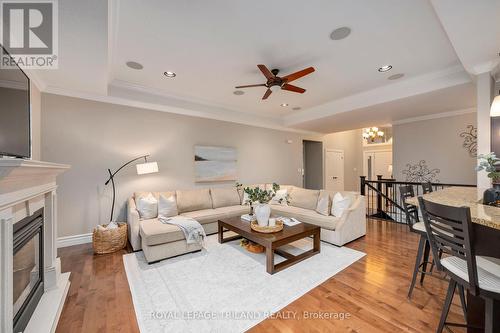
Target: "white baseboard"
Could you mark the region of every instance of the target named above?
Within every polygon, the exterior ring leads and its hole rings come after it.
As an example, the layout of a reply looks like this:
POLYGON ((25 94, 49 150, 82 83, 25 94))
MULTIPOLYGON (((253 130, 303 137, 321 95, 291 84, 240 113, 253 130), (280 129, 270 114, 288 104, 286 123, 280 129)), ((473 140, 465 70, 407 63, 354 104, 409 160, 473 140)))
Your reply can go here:
POLYGON ((86 234, 74 235, 70 236, 60 237, 57 240, 57 248, 61 248, 76 245, 88 243, 92 243, 92 233, 88 233, 86 234))

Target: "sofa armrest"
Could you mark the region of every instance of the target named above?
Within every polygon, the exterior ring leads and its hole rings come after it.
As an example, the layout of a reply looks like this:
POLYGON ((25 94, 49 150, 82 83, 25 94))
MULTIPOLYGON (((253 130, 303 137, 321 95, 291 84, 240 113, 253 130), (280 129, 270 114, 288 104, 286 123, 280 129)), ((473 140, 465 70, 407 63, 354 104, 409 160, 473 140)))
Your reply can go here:
POLYGON ((132 196, 128 201, 127 210, 127 214, 128 232, 129 240, 131 244, 134 251, 137 251, 141 249, 141 239, 140 235, 139 228, 140 217, 135 203, 135 200, 132 196))
POLYGON ((358 195, 356 200, 343 214, 340 218, 336 225, 335 230, 342 233, 350 233, 355 234, 360 236, 366 234, 366 201, 365 196, 358 195))

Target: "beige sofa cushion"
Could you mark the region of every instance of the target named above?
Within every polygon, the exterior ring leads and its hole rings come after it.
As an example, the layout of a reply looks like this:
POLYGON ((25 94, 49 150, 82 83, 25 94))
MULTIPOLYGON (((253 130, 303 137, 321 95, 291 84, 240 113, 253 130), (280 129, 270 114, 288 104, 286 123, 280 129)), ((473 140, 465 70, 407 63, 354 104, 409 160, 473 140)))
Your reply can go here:
POLYGON ((209 189, 197 189, 193 190, 176 190, 177 206, 179 213, 189 212, 194 211, 208 209, 212 209, 212 201, 209 189))
POLYGON ((201 210, 193 211, 183 213, 180 215, 195 219, 197 221, 201 224, 203 225, 204 224, 216 222, 220 219, 225 217, 225 213, 222 211, 218 209, 205 209, 201 210))
POLYGON ((248 214, 250 211, 250 206, 248 205, 233 205, 235 206, 230 206, 217 208, 217 211, 222 213, 227 217, 233 217, 240 216, 244 214, 248 214))
POLYGON ((290 194, 290 206, 292 206, 311 210, 315 210, 317 206, 319 191, 317 190, 311 190, 295 187, 294 187, 290 194))
POLYGON ((236 188, 212 188, 210 189, 212 201, 212 207, 215 208, 238 205, 240 204, 241 200, 240 196, 236 188))
POLYGON ((220 219, 225 218, 239 216, 249 213, 250 209, 249 206, 239 205, 233 205, 235 206, 220 207, 220 208, 195 211, 183 213, 180 215, 192 218, 198 221, 202 225, 216 222, 220 219))
POLYGON ((151 219, 145 220, 140 221, 140 234, 144 243, 149 246, 161 244, 168 243, 180 240, 185 240, 184 235, 180 228, 174 225, 161 223, 156 217, 155 219, 151 219))
POLYGON ((302 222, 316 225, 322 228, 330 230, 335 230, 336 225, 339 220, 340 219, 333 216, 325 216, 320 214, 313 210, 290 206, 275 205, 271 205, 272 213, 275 215, 281 215, 287 217, 293 217, 302 222))

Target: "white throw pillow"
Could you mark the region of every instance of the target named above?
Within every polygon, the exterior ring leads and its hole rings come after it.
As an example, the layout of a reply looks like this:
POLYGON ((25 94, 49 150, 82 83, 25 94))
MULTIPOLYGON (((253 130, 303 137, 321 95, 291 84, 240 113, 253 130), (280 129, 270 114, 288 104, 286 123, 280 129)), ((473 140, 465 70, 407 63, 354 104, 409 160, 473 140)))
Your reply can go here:
POLYGON ((276 190, 276 194, 270 202, 270 204, 272 204, 288 206, 287 199, 286 201, 287 195, 287 189, 281 189, 277 191, 276 190), (281 203, 280 201, 281 199, 281 203))
POLYGON ((174 195, 166 196, 162 194, 160 194, 158 204, 158 216, 170 217, 177 216, 178 214, 176 199, 174 195))
POLYGON ((329 208, 329 201, 330 201, 328 192, 320 191, 320 195, 319 196, 317 205, 316 210, 319 214, 327 216, 330 215, 329 208))
POLYGON ((331 214, 336 217, 341 217, 344 212, 344 211, 348 209, 351 203, 351 201, 349 197, 343 197, 340 193, 336 193, 333 198, 332 203, 332 205, 331 214))
POLYGON ((146 196, 140 197, 136 202, 137 209, 141 218, 143 219, 147 219, 156 218, 158 214, 158 202, 152 194, 153 193, 150 193, 146 196))

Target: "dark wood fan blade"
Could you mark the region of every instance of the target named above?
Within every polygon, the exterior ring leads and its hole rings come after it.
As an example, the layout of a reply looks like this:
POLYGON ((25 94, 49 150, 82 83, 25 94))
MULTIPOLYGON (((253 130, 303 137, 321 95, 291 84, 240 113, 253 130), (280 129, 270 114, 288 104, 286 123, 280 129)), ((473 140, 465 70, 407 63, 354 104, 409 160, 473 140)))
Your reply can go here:
POLYGON ((290 91, 298 93, 304 93, 306 90, 302 88, 292 85, 288 84, 284 84, 281 88, 281 89, 290 91))
POLYGON ((310 67, 294 73, 293 73, 283 77, 282 78, 286 83, 291 82, 302 77, 311 73, 315 71, 316 70, 312 67, 310 67))
POLYGON ((249 85, 237 86, 234 88, 238 89, 242 88, 255 87, 266 86, 266 84, 255 84, 253 85, 249 85))
POLYGON ((275 75, 264 65, 260 64, 256 66, 261 70, 261 71, 267 79, 271 79, 275 78, 275 75))
POLYGON ((264 95, 262 99, 263 100, 267 99, 271 94, 272 92, 272 90, 268 88, 264 95))

